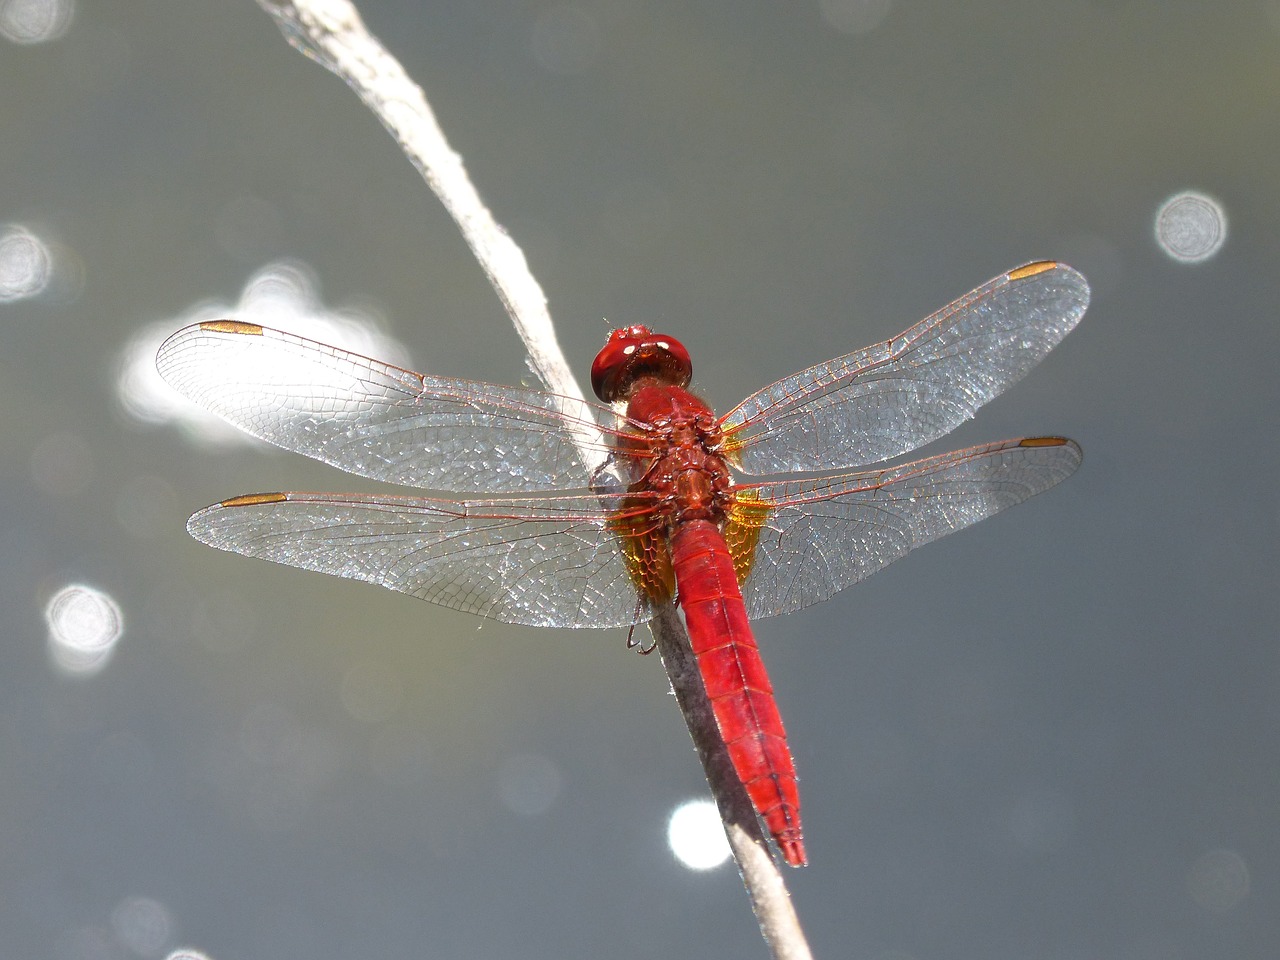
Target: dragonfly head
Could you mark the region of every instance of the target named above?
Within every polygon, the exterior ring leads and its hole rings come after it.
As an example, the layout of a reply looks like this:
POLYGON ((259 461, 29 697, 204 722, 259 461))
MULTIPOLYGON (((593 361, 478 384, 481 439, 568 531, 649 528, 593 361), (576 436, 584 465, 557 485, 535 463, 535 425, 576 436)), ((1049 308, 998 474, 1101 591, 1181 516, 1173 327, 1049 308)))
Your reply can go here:
POLYGON ((692 376, 692 364, 687 349, 673 337, 654 333, 641 324, 613 331, 592 364, 591 379, 594 392, 602 400, 609 403, 626 399, 639 379, 651 379, 681 387, 687 386, 692 376))

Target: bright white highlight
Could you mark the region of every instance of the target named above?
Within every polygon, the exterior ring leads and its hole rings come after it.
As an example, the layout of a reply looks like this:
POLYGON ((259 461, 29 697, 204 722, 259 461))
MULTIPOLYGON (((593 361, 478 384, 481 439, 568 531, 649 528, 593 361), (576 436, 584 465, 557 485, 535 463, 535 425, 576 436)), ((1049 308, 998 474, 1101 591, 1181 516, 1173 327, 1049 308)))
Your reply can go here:
POLYGON ((168 954, 165 960, 211 960, 206 953, 190 948, 180 948, 168 954))
POLYGON ((708 870, 718 866, 730 858, 731 852, 715 804, 705 800, 693 800, 680 805, 673 811, 668 822, 667 833, 668 845, 678 860, 686 867, 693 870, 708 870))
POLYGON ((1168 198, 1158 210, 1154 223, 1154 232, 1158 244, 1170 257, 1181 262, 1196 263, 1209 259, 1217 253, 1225 242, 1227 234, 1227 219, 1224 208, 1216 199, 1195 191, 1184 191, 1168 198))
POLYGON ((66 33, 74 16, 75 10, 72 0, 0 0, 0 36, 14 43, 22 45, 32 45, 57 39, 66 33))
POLYGON ((210 443, 259 442, 185 399, 162 380, 154 362, 160 344, 170 335, 190 323, 229 318, 284 330, 401 366, 409 366, 407 348, 379 330, 379 320, 367 311, 328 308, 320 302, 315 277, 307 266, 295 261, 281 261, 267 265, 248 281, 236 305, 213 301, 196 304, 182 315, 141 328, 122 351, 118 363, 115 392, 123 408, 137 420, 148 423, 177 422, 199 441, 210 443))
POLYGON ((90 675, 98 672, 105 666, 123 632, 123 617, 119 606, 108 594, 82 584, 72 584, 61 589, 50 599, 44 611, 48 629, 48 646, 51 657, 58 668, 69 674, 90 675))
POLYGON ((48 245, 27 227, 19 224, 9 224, 0 229, 0 302, 15 301, 35 297, 43 293, 52 279, 53 269, 53 257, 48 245))

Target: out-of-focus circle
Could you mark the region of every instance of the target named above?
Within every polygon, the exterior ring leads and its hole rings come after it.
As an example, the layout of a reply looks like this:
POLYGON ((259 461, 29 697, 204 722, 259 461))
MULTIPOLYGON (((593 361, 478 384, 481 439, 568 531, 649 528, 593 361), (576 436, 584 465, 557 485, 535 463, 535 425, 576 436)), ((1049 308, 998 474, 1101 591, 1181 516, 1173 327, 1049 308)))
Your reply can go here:
POLYGON ((52 41, 64 35, 69 28, 75 13, 73 0, 0 0, 0 36, 16 44, 31 45, 52 41))
POLYGON ((173 951, 166 956, 165 960, 211 960, 206 953, 190 948, 184 947, 173 951))
POLYGON ((215 318, 198 314, 186 318, 150 324, 135 332, 119 357, 116 379, 116 394, 124 410, 136 420, 145 423, 179 422, 202 440, 213 442, 225 441, 238 442, 246 436, 211 414, 207 414, 178 394, 163 381, 156 368, 156 353, 165 339, 185 324, 186 320, 197 321, 215 318))
POLYGON ((1214 913, 1225 913, 1240 903, 1250 891, 1250 875, 1247 864, 1237 852, 1226 849, 1213 849, 1201 856, 1192 866, 1186 880, 1188 892, 1198 905, 1214 913))
POLYGON ((539 754, 520 754, 512 757, 502 764, 498 777, 500 795, 505 805, 516 814, 527 817, 540 816, 548 811, 561 792, 562 779, 558 768, 550 759, 539 754))
POLYGON ((0 229, 0 302, 23 300, 37 296, 45 290, 51 279, 53 271, 53 257, 48 245, 30 229, 19 224, 9 224, 0 229))
POLYGON ((669 846, 676 858, 686 867, 693 870, 709 870, 725 862, 732 855, 715 805, 706 800, 694 800, 682 804, 673 811, 668 821, 667 838, 669 846))
POLYGON ((56 592, 46 605, 45 616, 48 627, 48 641, 50 653, 56 665, 65 672, 83 675, 97 673, 106 663, 123 633, 123 617, 119 605, 106 593, 82 584, 71 584, 56 592))
POLYGON ((216 772, 218 785, 253 819, 259 828, 272 832, 292 829, 307 817, 310 807, 340 769, 340 752, 330 734, 323 726, 306 722, 282 705, 262 701, 244 713, 235 752, 225 758, 226 766, 216 772))
POLYGON ((401 366, 409 365, 406 347, 380 330, 380 320, 370 308, 327 308, 320 302, 317 279, 307 265, 293 260, 282 260, 266 265, 247 282, 236 305, 210 301, 195 304, 179 317, 142 327, 136 331, 117 359, 115 386, 118 399, 127 414, 143 423, 177 422, 192 438, 205 443, 259 442, 183 397, 163 381, 156 368, 156 354, 164 339, 191 323, 230 318, 277 328, 401 366))
POLYGON ((1215 255, 1224 244, 1227 234, 1227 219, 1224 208, 1218 201, 1202 193, 1191 191, 1185 191, 1169 197, 1160 207, 1154 220, 1154 230, 1157 243, 1170 257, 1181 262, 1195 263, 1204 261, 1215 255))
POLYGON ((118 940, 133 953, 144 958, 159 956, 171 938, 173 924, 169 911, 160 903, 153 899, 145 897, 130 897, 120 902, 111 913, 111 925, 118 940))

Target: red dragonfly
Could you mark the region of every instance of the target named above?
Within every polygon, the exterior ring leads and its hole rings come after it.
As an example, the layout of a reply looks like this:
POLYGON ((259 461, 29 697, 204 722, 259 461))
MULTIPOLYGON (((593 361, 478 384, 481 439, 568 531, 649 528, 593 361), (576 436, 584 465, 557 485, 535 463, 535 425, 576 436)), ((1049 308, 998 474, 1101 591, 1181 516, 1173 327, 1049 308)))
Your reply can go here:
POLYGON ((1088 304, 1089 286, 1077 271, 1056 262, 1035 262, 998 276, 892 339, 808 368, 756 392, 722 417, 689 390, 690 357, 679 341, 637 325, 614 331, 592 365, 592 387, 607 406, 517 387, 422 375, 276 330, 232 320, 198 323, 175 333, 158 351, 158 370, 183 394, 251 434, 361 476, 415 487, 483 494, 470 500, 354 494, 270 493, 234 497, 194 514, 187 525, 192 536, 217 548, 374 583, 452 608, 511 623, 556 627, 626 627, 645 622, 674 601, 683 611, 709 699, 737 775, 789 865, 806 864, 794 764, 749 621, 796 610, 829 597, 918 547, 1052 487, 1078 468, 1082 451, 1060 436, 1006 440, 876 470, 740 483, 733 475, 844 469, 897 457, 949 432, 1026 373, 1076 325, 1088 304))

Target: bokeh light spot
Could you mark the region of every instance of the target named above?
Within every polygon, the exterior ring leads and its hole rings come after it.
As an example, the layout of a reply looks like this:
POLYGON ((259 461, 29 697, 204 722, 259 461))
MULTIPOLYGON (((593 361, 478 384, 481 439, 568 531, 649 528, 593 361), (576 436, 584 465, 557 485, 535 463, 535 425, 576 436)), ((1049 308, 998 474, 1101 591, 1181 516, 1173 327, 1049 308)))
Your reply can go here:
POLYGON ((0 0, 0 36, 16 44, 32 45, 56 40, 67 32, 74 17, 75 10, 73 0, 0 0))
POLYGON ((1215 849, 1207 852, 1194 863, 1188 872, 1186 880, 1188 891, 1195 902, 1205 909, 1215 913, 1225 913, 1240 903, 1250 891, 1250 874, 1244 859, 1234 851, 1226 849, 1215 849))
POLYGON ((123 632, 123 617, 119 606, 108 594, 83 584, 71 584, 56 592, 46 605, 45 616, 48 627, 49 650, 55 665, 66 673, 84 675, 94 674, 105 666, 123 632))
POLYGON ((1154 220, 1154 230, 1157 243, 1170 257, 1181 262, 1192 263, 1202 262, 1215 255, 1225 242, 1227 234, 1227 220, 1224 208, 1218 201, 1204 194, 1193 191, 1185 191, 1169 197, 1160 207, 1154 220))
POLYGON ((285 707, 274 703, 258 703, 244 714, 235 751, 220 758, 226 764, 213 773, 217 783, 244 809, 260 828, 271 831, 292 829, 305 820, 315 799, 341 768, 341 754, 328 732, 321 726, 306 723, 285 707))
POLYGON ((189 323, 228 318, 277 328, 401 366, 410 364, 406 348, 380 330, 380 319, 367 309, 325 307, 319 300, 316 277, 304 263, 286 260, 269 264, 248 280, 236 305, 211 301, 194 305, 182 315, 140 328, 119 355, 115 381, 117 398, 128 414, 142 423, 179 423, 192 438, 204 443, 259 442, 184 398, 163 381, 156 369, 156 354, 163 340, 189 323))
POLYGON ((188 947, 184 947, 173 951, 166 956, 165 960, 210 960, 208 955, 200 951, 188 947))
POLYGON ((53 257, 48 245, 27 227, 17 224, 9 224, 0 229, 0 302, 23 300, 37 296, 45 290, 51 279, 53 271, 53 257))
POLYGON ((548 758, 539 754, 521 754, 509 758, 503 763, 498 774, 499 793, 503 802, 512 812, 525 817, 539 816, 546 813, 561 793, 562 780, 558 767, 548 758))
POLYGON ((727 839, 715 805, 707 800, 693 800, 682 804, 673 811, 668 821, 667 838, 669 846, 676 858, 686 867, 693 870, 708 870, 718 866, 728 860, 731 854, 727 839))
POLYGON ((131 897, 122 901, 113 909, 110 919, 112 928, 119 942, 136 955, 146 958, 159 956, 171 939, 173 924, 169 911, 160 903, 147 897, 131 897))

